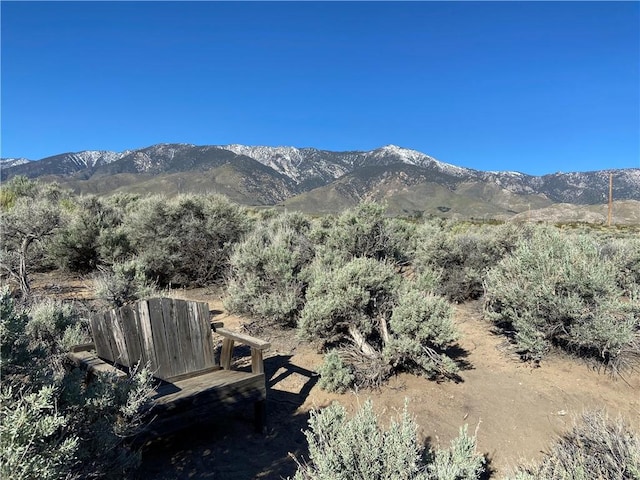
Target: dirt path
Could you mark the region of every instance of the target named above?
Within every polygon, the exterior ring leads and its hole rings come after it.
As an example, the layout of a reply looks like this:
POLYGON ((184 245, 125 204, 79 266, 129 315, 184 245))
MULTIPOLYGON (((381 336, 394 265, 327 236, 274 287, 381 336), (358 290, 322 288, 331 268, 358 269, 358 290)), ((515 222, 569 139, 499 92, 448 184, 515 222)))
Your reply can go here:
MULTIPOLYGON (((240 411, 215 423, 161 441, 145 452, 140 479, 278 479, 293 475, 296 465, 290 454, 304 455, 307 444, 301 431, 307 426, 308 410, 325 406, 337 399, 352 412, 369 397, 375 408, 386 417, 400 412, 406 399, 418 425, 420 437, 432 444, 448 444, 463 424, 468 424, 471 432, 478 427, 478 451, 489 454, 495 478, 502 478, 507 471, 522 460, 538 458, 555 436, 569 428, 574 418, 586 409, 605 408, 612 415, 620 414, 640 432, 640 374, 623 380, 594 371, 583 362, 563 356, 553 356, 536 369, 522 363, 512 355, 501 337, 491 334, 489 325, 482 319, 480 302, 456 306, 456 323, 461 333, 461 358, 469 367, 461 372, 462 381, 437 383, 410 375, 398 375, 379 391, 352 392, 343 395, 329 394, 317 388, 317 371, 322 361, 321 356, 307 345, 297 340, 294 332, 265 329, 258 335, 271 342, 272 347, 264 363, 270 389, 267 409, 269 425, 266 435, 255 435, 252 430, 252 410, 240 411)), ((217 311, 216 318, 232 329, 241 329, 245 320, 225 313, 217 291, 206 289, 171 291, 172 296, 209 302, 211 308, 217 311)), ((77 279, 60 287, 66 298, 88 298, 83 289, 87 283, 77 279)), ((49 283, 40 281, 51 293, 54 289, 49 283)))

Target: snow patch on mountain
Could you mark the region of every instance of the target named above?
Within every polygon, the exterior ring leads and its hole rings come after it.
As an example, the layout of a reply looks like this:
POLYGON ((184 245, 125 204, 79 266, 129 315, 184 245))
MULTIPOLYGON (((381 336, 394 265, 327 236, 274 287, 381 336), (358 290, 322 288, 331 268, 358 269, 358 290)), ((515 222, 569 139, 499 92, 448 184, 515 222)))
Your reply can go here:
POLYGON ((393 158, 397 159, 404 163, 422 167, 428 167, 435 168, 445 173, 455 176, 462 176, 469 175, 472 171, 468 169, 440 161, 419 151, 408 149, 391 144, 369 152, 368 155, 375 159, 393 158))
POLYGON ((298 184, 312 178, 336 179, 357 167, 401 163, 436 169, 454 176, 459 177, 471 174, 472 170, 441 162, 421 152, 392 145, 388 145, 372 151, 346 152, 330 152, 309 148, 300 149, 293 147, 282 146, 274 147, 232 144, 219 147, 241 155, 250 157, 292 179, 298 184))
POLYGON ((244 155, 252 158, 286 176, 298 183, 305 179, 300 167, 304 160, 304 157, 299 149, 292 147, 284 147, 248 146, 236 144, 232 144, 220 147, 240 155, 244 155))
POLYGON ((82 151, 80 152, 72 153, 68 155, 69 160, 78 165, 87 168, 91 168, 100 165, 111 163, 123 157, 127 152, 97 151, 82 151))
POLYGON ((2 168, 6 168, 14 166, 19 165, 25 164, 30 162, 31 161, 25 158, 3 158, 1 159, 0 160, 0 165, 2 168))

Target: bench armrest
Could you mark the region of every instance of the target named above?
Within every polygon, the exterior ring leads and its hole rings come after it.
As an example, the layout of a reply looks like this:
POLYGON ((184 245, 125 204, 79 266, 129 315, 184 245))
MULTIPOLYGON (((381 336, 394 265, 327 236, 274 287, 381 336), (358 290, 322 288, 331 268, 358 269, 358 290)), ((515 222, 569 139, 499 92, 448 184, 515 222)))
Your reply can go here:
POLYGON ((261 350, 266 350, 270 348, 270 343, 254 337, 244 334, 236 332, 231 331, 225 328, 216 328, 215 332, 220 335, 226 339, 230 339, 242 344, 261 350))
POLYGON ((220 364, 223 369, 229 370, 231 366, 232 353, 235 342, 247 345, 251 348, 251 364, 253 373, 264 373, 263 350, 270 348, 270 343, 245 334, 231 331, 224 328, 216 328, 216 333, 220 334, 223 338, 223 342, 220 357, 220 364))

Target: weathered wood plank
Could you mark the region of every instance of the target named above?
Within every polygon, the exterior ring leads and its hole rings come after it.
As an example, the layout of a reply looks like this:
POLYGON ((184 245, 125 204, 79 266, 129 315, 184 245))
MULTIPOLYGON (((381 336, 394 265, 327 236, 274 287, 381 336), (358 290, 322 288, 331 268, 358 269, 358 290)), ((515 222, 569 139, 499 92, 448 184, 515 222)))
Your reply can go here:
POLYGON ((128 305, 120 308, 118 311, 122 328, 127 346, 129 357, 129 365, 132 369, 139 363, 144 367, 147 363, 148 359, 146 357, 141 343, 140 328, 140 324, 138 318, 138 310, 128 305))
POLYGON ((251 348, 251 364, 253 373, 264 373, 264 368, 263 353, 261 349, 251 348))
POLYGON ((254 384, 249 383, 236 389, 237 382, 230 388, 222 388, 218 387, 200 392, 194 396, 180 401, 175 401, 162 405, 157 405, 151 409, 149 418, 153 419, 139 438, 141 442, 145 438, 161 436, 182 429, 201 424, 237 407, 242 404, 254 403, 254 416, 255 430, 262 433, 265 419, 265 391, 263 391, 264 379, 261 381, 254 384))
POLYGON ((105 341, 109 347, 110 357, 107 357, 107 360, 114 362, 118 362, 121 355, 118 344, 115 342, 114 332, 115 312, 112 310, 105 313, 105 321, 102 325, 102 335, 105 341))
POLYGON ((172 404, 176 405, 186 400, 192 405, 197 402, 196 398, 209 392, 221 401, 225 401, 243 393, 258 390, 254 394, 261 398, 266 392, 265 375, 231 370, 220 370, 215 372, 194 377, 173 383, 159 386, 152 398, 156 406, 172 404))
POLYGON ((110 343, 107 338, 108 332, 106 332, 107 318, 108 313, 103 313, 92 316, 90 322, 94 341, 96 345, 96 351, 100 357, 113 361, 114 355, 112 351, 110 343))
POLYGON ((85 351, 80 351, 76 352, 71 352, 66 355, 75 365, 95 374, 112 374, 119 378, 126 378, 127 374, 113 365, 106 362, 97 356, 95 352, 85 351))
POLYGON ((208 373, 221 370, 222 368, 218 365, 216 365, 202 370, 180 374, 166 380, 171 383, 190 378, 202 375, 208 373))
POLYGON ((223 369, 229 370, 231 366, 232 354, 234 346, 234 342, 233 338, 224 338, 223 341, 220 356, 220 364, 223 369))
POLYGON ((111 333, 117 354, 116 358, 113 360, 118 364, 127 367, 131 367, 128 350, 122 324, 122 318, 117 311, 113 310, 110 312, 111 328, 111 333))
POLYGON ((166 337, 167 349, 171 366, 171 371, 170 378, 185 374, 189 371, 186 364, 184 347, 181 343, 180 336, 179 322, 175 311, 175 307, 179 300, 175 300, 168 298, 161 299, 162 310, 162 314, 164 321, 166 337))
POLYGON ((198 370, 194 356, 193 341, 190 324, 188 307, 186 302, 182 301, 174 301, 174 312, 175 322, 177 326, 179 341, 179 347, 180 351, 183 356, 182 360, 185 367, 185 371, 189 372, 198 370))
POLYGON ((155 376, 159 378, 164 379, 171 377, 173 373, 172 370, 171 358, 167 343, 166 329, 162 312, 162 303, 160 298, 147 299, 154 347, 154 352, 156 357, 157 367, 155 376))
POLYGON ((270 343, 242 333, 232 331, 225 328, 216 328, 216 333, 224 337, 225 338, 229 338, 248 346, 262 350, 270 349, 270 343))
POLYGON ((84 343, 86 344, 82 344, 76 345, 71 347, 70 351, 73 352, 94 351, 95 351, 95 344, 93 343, 84 343))
POLYGON ((140 342, 146 361, 154 375, 157 373, 158 368, 158 364, 155 353, 155 348, 153 338, 148 303, 143 301, 137 304, 137 315, 136 317, 139 323, 140 342))
POLYGON ((205 368, 211 367, 215 365, 214 347, 211 327, 209 305, 204 302, 197 302, 196 307, 203 338, 203 347, 205 364, 205 368))
POLYGON ((187 302, 187 316, 186 320, 189 325, 191 336, 192 359, 193 363, 193 370, 200 370, 206 368, 204 345, 203 332, 200 321, 197 314, 197 307, 192 303, 187 302))

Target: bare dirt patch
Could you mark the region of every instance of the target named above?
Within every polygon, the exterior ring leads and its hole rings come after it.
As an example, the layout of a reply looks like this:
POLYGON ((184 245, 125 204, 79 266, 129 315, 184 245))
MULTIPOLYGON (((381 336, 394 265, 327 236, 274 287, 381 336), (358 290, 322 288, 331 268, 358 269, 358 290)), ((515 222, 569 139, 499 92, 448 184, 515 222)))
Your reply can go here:
MULTIPOLYGON (((460 348, 461 358, 467 366, 461 373, 461 382, 436 382, 406 374, 395 376, 381 390, 353 392, 342 395, 326 393, 317 387, 317 372, 323 357, 311 346, 298 340, 294 332, 259 326, 244 319, 228 314, 222 305, 220 289, 205 289, 168 291, 171 296, 208 302, 218 321, 223 321, 226 327, 240 331, 248 328, 254 334, 271 342, 272 346, 264 362, 270 389, 267 432, 262 436, 252 432, 252 409, 243 410, 175 436, 163 439, 145 449, 140 478, 169 479, 278 479, 293 475, 297 466, 291 455, 304 456, 307 444, 301 431, 307 426, 308 411, 338 401, 353 411, 367 399, 372 399, 375 408, 387 418, 400 412, 406 399, 419 428, 420 437, 431 444, 448 444, 464 423, 472 431, 478 426, 478 449, 490 456, 494 478, 500 478, 523 459, 536 459, 555 437, 569 428, 574 418, 586 409, 605 408, 612 415, 621 414, 636 430, 640 431, 640 375, 629 376, 624 380, 596 371, 584 362, 561 355, 552 356, 537 369, 521 362, 510 352, 502 337, 491 334, 490 327, 482 318, 480 301, 456 306, 456 323, 461 333, 460 348)), ((92 303, 89 278, 66 278, 58 273, 34 276, 33 285, 37 294, 92 303)))

